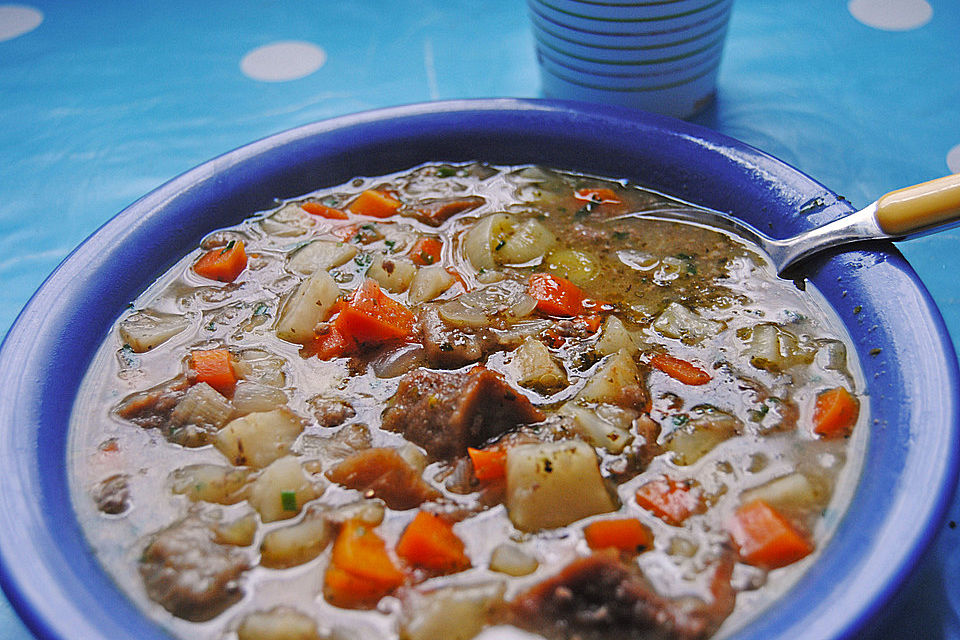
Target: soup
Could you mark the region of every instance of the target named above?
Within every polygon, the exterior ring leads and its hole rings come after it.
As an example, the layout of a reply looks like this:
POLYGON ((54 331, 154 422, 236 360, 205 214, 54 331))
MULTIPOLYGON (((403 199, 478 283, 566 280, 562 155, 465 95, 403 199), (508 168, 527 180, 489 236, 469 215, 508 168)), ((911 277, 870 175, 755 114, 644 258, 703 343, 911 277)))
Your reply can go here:
POLYGON ((111 331, 88 374, 72 420, 69 464, 76 510, 95 553, 123 590, 172 633, 188 638, 468 638, 488 633, 570 638, 704 638, 736 628, 794 582, 829 536, 851 494, 863 449, 862 381, 840 326, 814 292, 780 279, 751 245, 714 230, 655 218, 659 209, 690 206, 627 183, 530 166, 502 167, 476 163, 426 165, 309 194, 210 235, 135 301, 111 331))

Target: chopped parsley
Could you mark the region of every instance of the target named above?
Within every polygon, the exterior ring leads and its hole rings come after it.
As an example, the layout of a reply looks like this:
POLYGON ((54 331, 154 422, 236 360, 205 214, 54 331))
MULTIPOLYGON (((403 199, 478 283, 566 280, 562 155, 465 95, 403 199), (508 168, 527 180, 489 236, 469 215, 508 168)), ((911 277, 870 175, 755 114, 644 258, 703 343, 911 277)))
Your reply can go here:
POLYGON ((236 242, 237 241, 231 240, 230 240, 221 252, 221 256, 222 255, 228 252, 235 246, 236 242))
POLYGON ((297 504, 296 491, 281 491, 281 503, 284 511, 297 511, 298 507, 297 504))

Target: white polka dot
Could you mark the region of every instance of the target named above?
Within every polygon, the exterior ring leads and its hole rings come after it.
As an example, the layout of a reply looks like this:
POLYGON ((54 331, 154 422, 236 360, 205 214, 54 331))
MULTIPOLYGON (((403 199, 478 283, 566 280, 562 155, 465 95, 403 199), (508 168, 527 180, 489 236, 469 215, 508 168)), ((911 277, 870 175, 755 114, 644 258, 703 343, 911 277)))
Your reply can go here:
POLYGON ((918 28, 930 21, 934 10, 926 0, 849 0, 848 9, 855 19, 868 26, 889 31, 904 31, 918 28))
POLYGON ((946 159, 947 165, 951 172, 960 174, 960 143, 948 151, 946 159))
POLYGON ((326 62, 327 56, 323 49, 309 42, 295 41, 282 41, 256 48, 244 56, 240 65, 242 72, 253 79, 269 82, 280 82, 298 79, 309 75, 317 70, 326 62))
POLYGON ((43 22, 43 13, 32 7, 21 5, 0 5, 0 41, 9 40, 32 31, 43 22))

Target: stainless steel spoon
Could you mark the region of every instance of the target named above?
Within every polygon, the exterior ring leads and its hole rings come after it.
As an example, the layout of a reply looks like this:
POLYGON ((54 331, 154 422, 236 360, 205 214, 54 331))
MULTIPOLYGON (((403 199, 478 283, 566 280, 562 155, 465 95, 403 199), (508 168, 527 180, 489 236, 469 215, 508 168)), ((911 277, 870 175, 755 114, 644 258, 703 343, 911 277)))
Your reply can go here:
POLYGON ((756 244, 766 253, 779 274, 797 261, 829 248, 860 241, 884 239, 903 240, 950 228, 960 223, 960 174, 954 174, 887 193, 871 204, 851 214, 822 226, 785 239, 771 238, 748 224, 723 213, 697 208, 669 208, 633 213, 617 217, 654 218, 692 222, 729 231, 756 244))

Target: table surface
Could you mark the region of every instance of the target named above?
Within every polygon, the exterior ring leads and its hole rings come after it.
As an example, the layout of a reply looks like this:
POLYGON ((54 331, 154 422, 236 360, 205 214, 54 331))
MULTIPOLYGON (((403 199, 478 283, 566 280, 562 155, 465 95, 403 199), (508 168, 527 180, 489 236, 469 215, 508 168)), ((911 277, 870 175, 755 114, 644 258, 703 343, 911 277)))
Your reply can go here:
MULTIPOLYGON (((68 253, 109 218, 142 195, 197 164, 250 141, 311 121, 374 108, 438 99, 539 95, 540 83, 524 0, 421 0, 269 1, 62 2, 21 0, 30 4, 0 4, 0 154, 0 336, 4 335, 31 294, 68 253)), ((717 103, 693 120, 762 149, 804 171, 860 206, 895 188, 960 171, 960 4, 954 0, 876 0, 781 2, 736 0, 719 78, 717 103)), ((932 552, 893 605, 878 638, 960 638, 960 549, 952 521, 960 520, 960 501, 955 503, 932 552)), ((960 343, 959 228, 899 245, 938 303, 956 346, 960 343)), ((0 594, 0 640, 25 640, 32 637, 0 594)))

